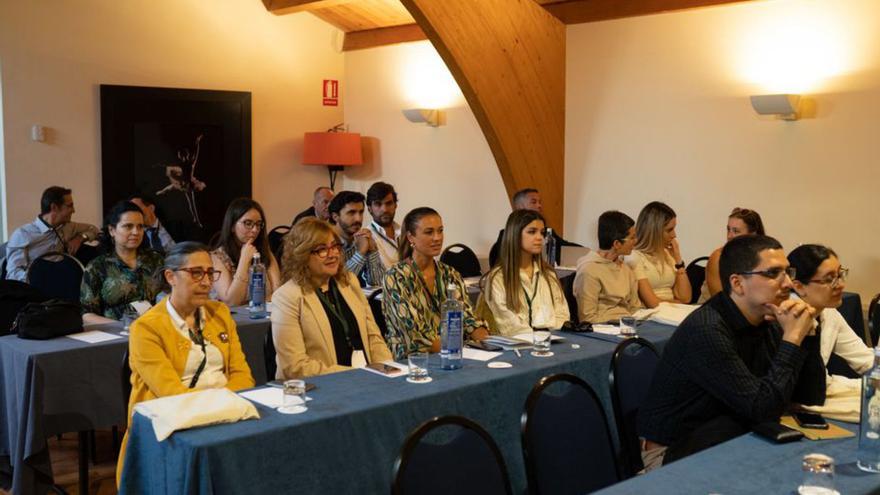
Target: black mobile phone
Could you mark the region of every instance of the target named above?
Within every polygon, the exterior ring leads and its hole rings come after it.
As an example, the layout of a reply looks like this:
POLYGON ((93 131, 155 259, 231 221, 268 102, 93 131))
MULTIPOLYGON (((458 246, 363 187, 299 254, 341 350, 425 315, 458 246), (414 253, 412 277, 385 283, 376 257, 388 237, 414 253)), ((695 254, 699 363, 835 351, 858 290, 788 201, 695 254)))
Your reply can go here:
POLYGON ((804 428, 817 429, 828 429, 829 425, 821 415, 812 413, 800 412, 795 412, 793 416, 798 425, 804 428))

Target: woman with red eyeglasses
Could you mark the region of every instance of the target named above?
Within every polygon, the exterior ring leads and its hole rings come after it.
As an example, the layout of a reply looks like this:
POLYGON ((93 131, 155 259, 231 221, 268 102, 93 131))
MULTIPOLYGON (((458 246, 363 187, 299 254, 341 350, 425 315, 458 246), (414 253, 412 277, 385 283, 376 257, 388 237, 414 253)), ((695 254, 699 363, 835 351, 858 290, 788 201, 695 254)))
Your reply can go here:
POLYGON ((341 240, 329 223, 316 218, 305 218, 296 224, 284 238, 282 286, 275 292, 271 317, 273 339, 276 351, 277 379, 299 378, 342 371, 393 359, 373 317, 372 312, 355 275, 346 270, 341 249, 341 240))

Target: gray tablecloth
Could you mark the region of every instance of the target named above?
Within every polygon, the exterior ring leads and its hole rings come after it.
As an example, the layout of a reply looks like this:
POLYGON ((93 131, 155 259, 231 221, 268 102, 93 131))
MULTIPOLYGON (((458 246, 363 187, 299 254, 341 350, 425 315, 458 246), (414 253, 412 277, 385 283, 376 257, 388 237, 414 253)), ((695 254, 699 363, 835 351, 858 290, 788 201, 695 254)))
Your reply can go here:
MULTIPOLYGON (((52 476, 46 440, 54 434, 110 427, 126 422, 120 375, 122 358, 128 342, 127 337, 95 344, 91 344, 65 337, 45 341, 25 340, 13 335, 0 338, 0 470, 12 472, 14 494, 43 493, 51 482, 52 476)), ((243 348, 257 383, 266 382, 263 356, 263 338, 270 329, 269 319, 249 320, 246 309, 233 308, 243 348)), ((122 331, 121 322, 92 328, 116 334, 122 331)))
MULTIPOLYGON (((136 413, 130 430, 121 493, 326 493, 387 493, 390 488, 392 465, 406 435, 422 422, 434 416, 453 414, 468 416, 487 429, 499 445, 512 478, 516 494, 524 491, 526 485, 520 445, 519 420, 528 394, 540 377, 561 372, 576 374, 591 383, 605 405, 611 423, 608 381, 611 354, 617 343, 568 334, 566 342, 553 345, 553 358, 537 358, 525 353, 520 358, 511 353, 495 359, 513 363, 510 369, 491 369, 483 362, 466 360, 462 369, 454 371, 439 370, 439 357, 432 354, 429 368, 433 381, 428 384, 411 385, 402 378, 390 379, 360 370, 356 370, 310 378, 316 385, 307 413, 288 416, 258 405, 262 419, 177 432, 164 442, 157 442, 149 421, 136 413)), ((640 329, 641 335, 662 346, 674 329, 646 322, 640 329)))

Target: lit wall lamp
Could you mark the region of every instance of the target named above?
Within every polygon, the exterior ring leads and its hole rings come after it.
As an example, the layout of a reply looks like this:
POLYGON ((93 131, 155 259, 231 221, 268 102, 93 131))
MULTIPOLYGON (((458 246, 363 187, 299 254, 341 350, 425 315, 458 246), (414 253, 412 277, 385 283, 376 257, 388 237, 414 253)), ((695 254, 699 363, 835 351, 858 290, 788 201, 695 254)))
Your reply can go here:
POLYGON ((798 108, 801 96, 796 94, 776 94, 772 95, 755 95, 750 97, 752 106, 757 113, 761 115, 775 115, 780 119, 789 121, 798 120, 799 116, 798 108))
POLYGON ((303 157, 302 161, 303 165, 324 165, 328 167, 330 178, 330 189, 334 190, 337 172, 348 166, 358 166, 363 164, 363 159, 360 134, 356 133, 341 132, 341 125, 324 132, 308 132, 304 134, 303 157))
POLYGON ((445 117, 441 109, 408 109, 403 111, 404 116, 411 122, 416 123, 426 123, 430 126, 435 127, 445 124, 445 117))

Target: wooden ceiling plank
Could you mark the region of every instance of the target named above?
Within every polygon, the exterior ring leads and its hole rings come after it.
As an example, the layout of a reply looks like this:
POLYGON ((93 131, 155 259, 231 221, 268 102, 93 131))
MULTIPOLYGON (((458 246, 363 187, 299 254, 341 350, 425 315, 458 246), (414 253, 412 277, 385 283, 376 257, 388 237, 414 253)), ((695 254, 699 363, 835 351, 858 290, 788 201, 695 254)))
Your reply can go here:
POLYGON ((566 24, 574 24, 607 20, 639 16, 735 3, 739 3, 753 0, 610 0, 571 0, 554 3, 549 3, 545 0, 543 7, 549 12, 566 24))
POLYGON ((419 41, 427 39, 426 35, 417 24, 407 24, 409 25, 387 27, 360 31, 355 31, 346 33, 343 45, 343 51, 349 51, 375 47, 408 42, 419 41))
POLYGON ((282 15, 319 9, 337 6, 351 2, 352 0, 262 0, 263 3, 267 10, 276 15, 282 15))

